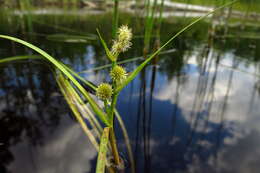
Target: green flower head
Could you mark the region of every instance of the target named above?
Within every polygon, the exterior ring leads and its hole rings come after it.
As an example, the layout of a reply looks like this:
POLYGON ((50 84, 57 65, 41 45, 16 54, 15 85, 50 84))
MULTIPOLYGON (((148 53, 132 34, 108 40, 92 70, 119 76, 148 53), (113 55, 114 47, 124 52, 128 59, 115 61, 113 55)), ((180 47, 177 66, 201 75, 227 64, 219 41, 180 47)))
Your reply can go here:
POLYGON ((126 79, 127 75, 127 74, 124 68, 121 66, 116 65, 110 72, 111 79, 115 82, 117 83, 121 83, 122 81, 126 79))
POLYGON ((118 40, 121 42, 130 42, 132 38, 132 30, 130 28, 129 29, 127 25, 122 25, 118 30, 118 40))
POLYGON ((116 40, 114 40, 112 47, 111 53, 115 55, 120 53, 123 52, 127 51, 131 46, 132 45, 131 41, 132 37, 132 33, 131 29, 129 29, 127 25, 125 25, 121 26, 118 30, 118 34, 117 32, 118 35, 116 40))
POLYGON ((96 91, 96 94, 98 98, 102 100, 111 99, 113 92, 111 85, 107 83, 101 83, 98 87, 96 91))

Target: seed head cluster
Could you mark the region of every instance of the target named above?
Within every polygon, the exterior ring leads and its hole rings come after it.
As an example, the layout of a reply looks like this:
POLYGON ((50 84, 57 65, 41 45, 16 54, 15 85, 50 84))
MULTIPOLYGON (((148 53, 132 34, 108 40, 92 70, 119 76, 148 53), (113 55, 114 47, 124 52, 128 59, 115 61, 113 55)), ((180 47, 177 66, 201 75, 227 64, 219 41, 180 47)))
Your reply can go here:
POLYGON ((122 25, 118 30, 118 40, 121 42, 125 42, 123 41, 127 42, 130 42, 132 38, 132 30, 130 28, 129 29, 127 25, 122 25))
MULTIPOLYGON (((110 72, 110 76, 113 82, 113 87, 109 84, 107 83, 101 83, 97 88, 96 92, 96 96, 100 99, 104 101, 109 100, 111 99, 114 93, 113 92, 113 88, 114 86, 115 88, 125 80, 126 80, 127 76, 127 72, 126 71, 122 66, 116 65, 114 66, 113 66, 110 72)), ((122 52, 124 52, 130 48, 132 44, 131 42, 132 36, 133 38, 132 31, 127 25, 124 25, 119 28, 118 27, 117 37, 113 42, 112 49, 111 47, 111 52, 114 57, 114 60, 111 60, 116 62, 117 58, 118 55, 122 52)))
POLYGON ((125 70, 122 66, 116 65, 110 72, 111 79, 115 82, 118 83, 120 83, 126 79, 127 75, 126 71, 125 70))
POLYGON ((96 94, 98 98, 102 100, 111 99, 113 92, 111 85, 107 83, 101 83, 98 87, 96 91, 96 94))
POLYGON ((112 51, 111 49, 112 54, 116 55, 117 54, 122 53, 120 52, 124 52, 130 48, 132 44, 131 42, 132 36, 132 30, 126 25, 121 26, 118 30, 118 36, 116 40, 114 40, 112 47, 112 51))

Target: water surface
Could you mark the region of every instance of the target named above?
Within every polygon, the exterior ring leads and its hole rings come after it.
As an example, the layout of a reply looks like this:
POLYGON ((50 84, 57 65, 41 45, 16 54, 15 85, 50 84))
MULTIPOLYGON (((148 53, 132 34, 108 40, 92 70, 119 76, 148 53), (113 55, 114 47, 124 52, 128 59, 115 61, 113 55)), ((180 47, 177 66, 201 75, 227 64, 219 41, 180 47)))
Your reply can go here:
MULTIPOLYGON (((210 172, 235 173, 246 172, 257 173, 260 168, 260 130, 259 126, 260 120, 260 71, 260 39, 256 37, 260 32, 260 27, 250 21, 227 19, 227 25, 214 25, 218 22, 209 18, 194 27, 170 44, 167 49, 172 51, 159 56, 156 62, 150 65, 128 86, 124 89, 119 97, 118 109, 122 115, 130 137, 138 172, 175 172, 182 173, 191 172, 206 173, 210 172), (213 39, 212 34, 212 26, 216 26, 213 39)), ((74 173, 95 172, 96 153, 93 147, 77 123, 60 93, 48 65, 40 61, 29 60, 0 66, 0 172, 23 173, 57 173, 61 172, 74 173)), ((111 13, 90 14, 83 16, 61 14, 13 16, 5 11, 0 16, 0 33, 15 36, 33 43, 79 72, 86 70, 82 76, 96 84, 109 80, 108 69, 92 70, 109 62, 98 40, 91 40, 81 43, 47 39, 53 34, 85 35, 95 34, 95 29, 99 27, 107 41, 111 35, 111 13)), ((135 35, 132 49, 121 56, 121 60, 142 55, 143 39, 143 30, 142 19, 122 13, 120 23, 126 23, 133 28, 135 35)), ((193 19, 185 18, 170 17, 164 20, 161 29, 161 43, 165 42, 171 36, 193 19)), ((30 50, 9 41, 0 40, 0 58, 20 55, 35 54, 30 50)), ((126 155, 122 134, 117 128, 118 143, 123 156, 126 155)), ((124 65, 130 73, 142 60, 138 60, 124 65)))

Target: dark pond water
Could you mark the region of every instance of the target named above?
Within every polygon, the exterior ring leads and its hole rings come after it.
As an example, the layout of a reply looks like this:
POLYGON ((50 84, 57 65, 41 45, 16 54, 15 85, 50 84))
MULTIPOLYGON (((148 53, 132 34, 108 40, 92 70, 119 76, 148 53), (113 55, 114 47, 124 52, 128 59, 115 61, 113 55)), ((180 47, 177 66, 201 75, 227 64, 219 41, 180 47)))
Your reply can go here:
MULTIPOLYGON (((246 22, 242 19, 230 20, 227 26, 216 25, 216 21, 208 19, 193 27, 166 48, 173 50, 160 56, 154 64, 149 66, 128 86, 122 92, 119 98, 118 110, 122 115, 130 137, 136 163, 137 172, 190 173, 212 173, 216 172, 229 173, 258 173, 260 168, 260 75, 260 27, 253 21, 246 22), (212 26, 216 26, 215 39, 211 37, 212 26)), ((95 171, 96 152, 73 117, 68 106, 59 91, 55 80, 47 66, 42 62, 30 60, 0 66, 0 173, 86 173, 95 171)), ((111 27, 111 15, 102 13, 92 14, 80 16, 76 15, 53 15, 47 14, 28 16, 12 15, 2 11, 0 18, 0 33, 15 36, 31 42, 45 50, 55 57, 71 66, 78 72, 88 70, 81 75, 96 84, 108 79, 108 69, 94 70, 92 69, 109 63, 99 42, 95 41, 84 43, 66 43, 56 40, 48 40, 48 34, 95 34, 95 29, 99 28, 106 39, 110 39, 111 27)), ((120 23, 127 23, 132 27, 136 36, 131 50, 123 55, 121 59, 136 57, 142 55, 143 40, 143 25, 140 19, 127 14, 122 14, 120 23)), ((188 23, 192 19, 172 17, 164 20, 161 29, 161 39, 162 43, 188 23)), ((0 58, 22 55, 33 54, 31 50, 8 41, 0 40, 0 58)), ((117 131, 119 147, 122 155, 126 155, 121 132, 117 131)), ((123 65, 131 72, 141 61, 139 60, 123 65)))

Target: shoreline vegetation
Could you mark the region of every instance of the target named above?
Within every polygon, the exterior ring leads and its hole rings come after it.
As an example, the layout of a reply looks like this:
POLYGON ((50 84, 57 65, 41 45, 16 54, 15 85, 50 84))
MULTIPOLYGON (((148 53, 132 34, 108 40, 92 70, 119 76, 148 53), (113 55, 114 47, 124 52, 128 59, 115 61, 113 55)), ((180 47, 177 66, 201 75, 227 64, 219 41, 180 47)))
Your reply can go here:
MULTIPOLYGON (((55 14, 63 14, 65 9, 66 13, 74 15, 82 15, 94 13, 100 13, 109 11, 113 10, 113 1, 97 0, 75 0, 73 1, 44 1, 37 3, 28 3, 29 1, 24 5, 21 0, 20 4, 15 4, 15 10, 13 10, 13 14, 17 15, 36 14, 34 15, 55 14), (66 6, 71 6, 78 10, 72 10, 68 11, 66 6)), ((206 14, 214 9, 214 4, 207 3, 206 6, 197 4, 183 3, 185 1, 181 0, 171 2, 173 1, 166 0, 164 3, 164 11, 161 16, 164 18, 175 16, 196 17, 206 14)), ((142 11, 144 10, 145 6, 144 2, 137 3, 134 1, 125 1, 120 3, 119 4, 119 9, 129 13, 133 13, 134 14, 138 13, 139 17, 143 15, 142 11)), ((256 12, 254 11, 249 13, 244 11, 237 10, 235 5, 230 15, 228 10, 225 10, 224 13, 232 18, 245 18, 246 15, 247 20, 256 21, 260 21, 260 12, 256 12)), ((2 7, 9 9, 10 5, 2 3, 2 7)), ((154 15, 159 17, 159 12, 154 15)), ((242 7, 238 9, 243 9, 242 7)))

